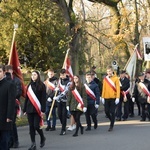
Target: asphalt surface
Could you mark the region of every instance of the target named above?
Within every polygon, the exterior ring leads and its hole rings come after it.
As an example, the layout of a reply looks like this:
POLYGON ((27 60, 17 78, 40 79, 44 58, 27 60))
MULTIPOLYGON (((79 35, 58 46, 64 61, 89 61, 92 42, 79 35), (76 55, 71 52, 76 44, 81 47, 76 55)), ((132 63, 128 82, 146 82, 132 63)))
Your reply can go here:
MULTIPOLYGON (((93 126, 91 131, 84 131, 84 133, 82 136, 79 131, 79 136, 75 137, 72 136, 74 132, 75 131, 67 131, 66 135, 61 136, 60 134, 59 136, 60 130, 60 124, 59 120, 57 120, 57 124, 56 131, 45 131, 44 129, 44 133, 46 138, 46 142, 44 147, 40 149, 40 138, 38 134, 36 136, 36 140, 37 150, 41 150, 39 149, 46 150, 146 150, 150 149, 150 121, 140 122, 141 117, 136 115, 138 114, 135 111, 135 116, 134 118, 130 118, 126 121, 116 121, 115 124, 114 129, 112 132, 108 132, 109 124, 109 122, 105 115, 103 111, 98 113, 98 128, 94 130, 93 126)), ((28 150, 31 144, 30 139, 28 126, 23 126, 25 127, 18 127, 19 141, 20 145, 18 149, 19 150, 28 150)), ((82 114, 81 121, 84 127, 85 130, 86 127, 85 116, 83 115, 82 114)), ((68 118, 68 127, 70 122, 68 118)))

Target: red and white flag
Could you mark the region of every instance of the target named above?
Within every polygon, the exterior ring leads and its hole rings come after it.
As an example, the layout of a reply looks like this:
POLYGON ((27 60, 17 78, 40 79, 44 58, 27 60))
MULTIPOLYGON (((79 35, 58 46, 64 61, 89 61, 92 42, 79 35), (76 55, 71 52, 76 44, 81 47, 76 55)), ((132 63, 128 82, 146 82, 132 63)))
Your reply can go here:
POLYGON ((66 68, 66 71, 70 77, 72 80, 73 78, 73 73, 70 60, 69 56, 68 52, 69 54, 69 50, 67 50, 67 51, 64 62, 63 67, 65 70, 66 68))
POLYGON ((19 78, 21 82, 22 86, 22 96, 25 97, 26 93, 26 88, 24 84, 23 76, 21 72, 20 65, 20 63, 17 51, 15 41, 13 44, 13 49, 12 49, 10 54, 9 59, 8 65, 12 65, 13 67, 13 74, 19 78))

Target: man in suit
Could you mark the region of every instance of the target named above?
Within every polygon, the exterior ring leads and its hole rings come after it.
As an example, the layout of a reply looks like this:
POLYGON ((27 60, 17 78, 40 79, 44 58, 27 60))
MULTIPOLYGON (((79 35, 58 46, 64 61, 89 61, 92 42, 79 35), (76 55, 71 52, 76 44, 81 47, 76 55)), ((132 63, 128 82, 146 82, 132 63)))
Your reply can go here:
POLYGON ((130 88, 130 82, 128 78, 126 77, 126 73, 123 69, 120 73, 120 85, 121 83, 120 87, 120 91, 121 89, 120 94, 120 99, 119 104, 118 104, 116 113, 117 115, 117 119, 115 120, 120 121, 121 121, 122 118, 124 122, 126 120, 127 120, 129 113, 129 101, 130 97, 131 97, 129 92, 130 88), (124 102, 124 110, 123 110, 124 112, 122 113, 122 105, 124 102))

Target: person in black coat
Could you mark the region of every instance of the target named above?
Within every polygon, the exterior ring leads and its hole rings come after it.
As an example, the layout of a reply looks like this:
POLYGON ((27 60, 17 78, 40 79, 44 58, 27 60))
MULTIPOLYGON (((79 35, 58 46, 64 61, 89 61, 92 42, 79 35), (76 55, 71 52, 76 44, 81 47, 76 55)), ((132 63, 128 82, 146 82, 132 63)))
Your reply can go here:
POLYGON ((33 71, 31 75, 31 81, 28 86, 27 89, 27 93, 24 105, 24 109, 23 110, 24 114, 27 114, 29 125, 30 134, 31 142, 32 142, 31 147, 27 150, 36 150, 35 136, 35 132, 36 130, 39 134, 41 139, 40 146, 41 147, 43 147, 45 145, 45 141, 46 139, 44 135, 43 131, 40 127, 40 123, 42 122, 43 115, 45 114, 46 102, 46 88, 43 82, 41 81, 39 72, 37 71, 33 71), (37 104, 39 105, 35 105, 35 103, 37 104), (36 107, 39 106, 38 108, 36 107))
POLYGON ((10 136, 9 137, 10 131, 11 129, 12 131, 12 121, 14 116, 15 108, 15 103, 16 89, 14 84, 6 80, 4 70, 5 72, 5 67, 2 65, 0 65, 0 150, 7 150, 9 149, 9 145, 8 144, 10 136))
POLYGON ((88 94, 87 90, 86 88, 87 98, 87 111, 85 113, 87 126, 86 131, 92 130, 91 129, 91 118, 90 118, 91 116, 94 123, 94 129, 96 129, 98 125, 97 116, 97 110, 99 106, 100 100, 100 91, 98 85, 93 80, 91 72, 87 72, 86 75, 86 83, 85 83, 93 93, 95 95, 95 99, 88 94))
POLYGON ((9 146, 14 148, 18 148, 19 146, 19 140, 18 135, 17 128, 16 124, 17 112, 19 108, 19 106, 17 102, 18 101, 20 101, 20 98, 22 94, 22 88, 20 79, 13 74, 13 66, 11 65, 7 65, 5 66, 6 74, 6 79, 9 81, 14 83, 16 87, 16 101, 15 110, 13 122, 13 130, 11 131, 11 135, 9 143, 9 146))
POLYGON ((126 73, 123 69, 120 73, 120 81, 121 85, 120 90, 121 90, 120 95, 120 100, 117 106, 117 112, 116 110, 117 118, 116 120, 118 121, 122 121, 120 120, 123 119, 123 121, 127 120, 129 113, 129 101, 131 96, 129 92, 130 88, 130 80, 127 78, 125 73, 126 73), (122 112, 122 105, 124 102, 124 109, 123 111, 125 112, 122 112))
POLYGON ((62 125, 60 135, 65 135, 66 133, 67 116, 66 101, 67 103, 67 96, 69 89, 69 87, 71 83, 68 76, 67 75, 66 71, 65 69, 61 69, 60 73, 60 77, 59 88, 60 89, 57 96, 56 95, 53 99, 57 101, 58 103, 57 102, 58 116, 60 120, 61 124, 61 127, 62 125))
POLYGON ((145 74, 143 73, 139 73, 138 78, 140 79, 136 82, 132 96, 132 101, 135 101, 135 97, 138 97, 138 100, 141 106, 142 112, 142 116, 141 114, 142 119, 139 121, 146 121, 146 119, 147 117, 150 122, 150 109, 149 111, 150 105, 147 101, 148 95, 142 90, 141 83, 145 85, 148 91, 150 91, 150 84, 149 79, 148 81, 145 77, 145 74))

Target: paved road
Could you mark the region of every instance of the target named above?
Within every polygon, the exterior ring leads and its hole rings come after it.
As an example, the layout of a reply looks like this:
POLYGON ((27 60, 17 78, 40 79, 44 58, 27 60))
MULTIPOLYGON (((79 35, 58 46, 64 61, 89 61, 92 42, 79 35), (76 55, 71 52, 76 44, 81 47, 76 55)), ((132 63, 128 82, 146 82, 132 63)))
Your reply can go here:
MULTIPOLYGON (((83 135, 79 134, 79 136, 77 137, 72 137, 73 131, 71 132, 68 131, 66 135, 62 136, 59 135, 60 131, 60 124, 58 119, 57 124, 57 130, 55 131, 47 131, 49 132, 44 131, 44 133, 46 137, 46 143, 45 147, 41 148, 44 150, 93 150, 146 150, 150 149, 150 122, 146 121, 147 122, 140 122, 140 117, 138 116, 133 117, 135 118, 129 118, 129 120, 127 121, 120 121, 115 123, 115 126, 113 131, 112 132, 108 132, 109 124, 108 120, 105 116, 104 112, 100 112, 98 116, 98 120, 99 122, 98 127, 95 131, 92 127, 92 131, 84 131, 83 135)), ((20 144, 19 150, 27 150, 30 146, 30 139, 29 135, 28 126, 23 126, 25 127, 18 127, 18 129, 20 144)), ((37 149, 40 150, 39 143, 40 139, 38 134, 36 137, 37 149)), ((86 127, 84 114, 81 119, 84 126, 86 127)), ((69 125, 69 121, 68 119, 68 123, 69 125)))

